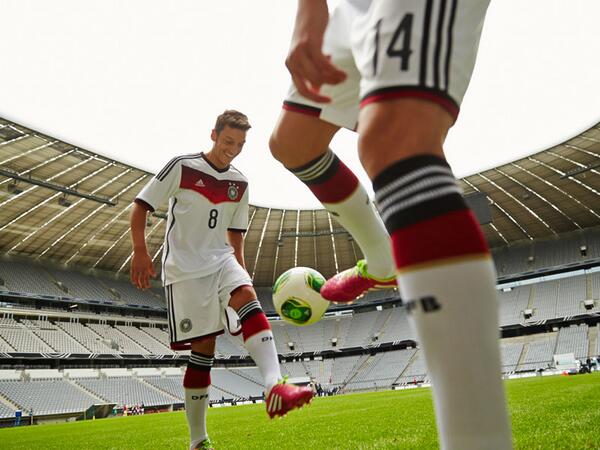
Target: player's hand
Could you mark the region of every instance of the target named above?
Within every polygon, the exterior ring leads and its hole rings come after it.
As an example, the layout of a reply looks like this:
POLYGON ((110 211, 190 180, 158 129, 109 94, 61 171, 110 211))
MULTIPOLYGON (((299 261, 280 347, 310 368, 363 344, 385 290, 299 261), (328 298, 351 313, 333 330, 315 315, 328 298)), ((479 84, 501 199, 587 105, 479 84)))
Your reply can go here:
POLYGON ((156 277, 156 273, 153 267, 152 260, 147 252, 137 251, 139 252, 134 252, 131 263, 130 270, 130 278, 133 284, 140 289, 146 289, 150 288, 150 277, 156 277))
POLYGON ((326 2, 316 2, 299 2, 295 27, 289 53, 286 59, 286 66, 299 93, 308 99, 321 103, 328 103, 332 99, 320 93, 321 85, 326 84, 338 84, 346 79, 346 73, 334 65, 329 57, 322 52, 323 38, 328 21, 328 12, 326 2))

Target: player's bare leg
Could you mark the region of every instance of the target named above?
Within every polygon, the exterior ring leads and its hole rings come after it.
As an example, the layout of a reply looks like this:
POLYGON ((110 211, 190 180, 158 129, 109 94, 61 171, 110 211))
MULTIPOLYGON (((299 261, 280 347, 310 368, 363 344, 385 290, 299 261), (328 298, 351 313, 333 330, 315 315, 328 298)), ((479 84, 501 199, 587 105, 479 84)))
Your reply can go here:
POLYGON ((254 289, 250 286, 241 286, 232 292, 229 305, 236 310, 240 319, 244 344, 250 355, 258 367, 264 381, 265 387, 267 412, 271 418, 284 415, 292 409, 298 408, 307 403, 312 399, 313 394, 310 388, 286 384, 281 375, 278 357, 270 325, 258 301, 254 289))
POLYGON ((432 379, 437 419, 442 447, 446 449, 511 449, 511 437, 503 385, 501 379, 495 269, 479 226, 472 213, 466 206, 442 150, 444 139, 454 120, 445 110, 433 103, 415 99, 400 99, 366 105, 360 114, 359 147, 361 161, 373 181, 378 204, 392 240, 392 248, 397 267, 400 291, 416 326, 419 342, 424 351, 428 368, 432 379))
POLYGON ((215 347, 215 336, 210 336, 195 341, 191 343, 192 349, 189 362, 185 374, 183 382, 185 394, 185 404, 186 416, 190 432, 190 450, 200 449, 205 450, 212 449, 212 445, 209 440, 206 425, 206 416, 209 404, 210 371, 213 363, 215 347))
POLYGON ((350 232, 365 254, 366 262, 362 261, 355 267, 341 273, 326 282, 320 291, 324 298, 339 302, 352 301, 370 288, 395 286, 393 259, 387 244, 388 236, 380 217, 374 209, 365 190, 355 175, 328 147, 339 127, 313 116, 283 109, 270 141, 271 152, 280 162, 306 184, 324 206, 346 230, 350 232))

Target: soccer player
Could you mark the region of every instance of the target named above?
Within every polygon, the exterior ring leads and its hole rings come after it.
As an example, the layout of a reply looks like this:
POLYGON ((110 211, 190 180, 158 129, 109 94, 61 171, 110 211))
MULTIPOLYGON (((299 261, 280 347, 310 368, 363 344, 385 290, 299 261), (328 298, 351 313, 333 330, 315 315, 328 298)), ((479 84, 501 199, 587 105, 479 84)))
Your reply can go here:
POLYGON ((150 288, 150 277, 155 276, 152 260, 147 251, 144 232, 147 212, 154 210, 168 200, 168 216, 164 247, 162 276, 166 294, 171 348, 178 350, 191 349, 191 355, 184 379, 186 413, 191 437, 190 449, 212 449, 206 429, 206 415, 209 403, 210 372, 214 357, 216 336, 223 333, 225 324, 229 324, 226 310, 229 305, 237 312, 246 349, 259 368, 265 384, 267 412, 271 418, 284 415, 289 411, 310 401, 312 397, 311 389, 288 384, 282 379, 272 331, 252 286, 252 282, 245 268, 243 250, 244 234, 248 224, 248 182, 245 176, 230 164, 242 150, 250 124, 244 114, 234 110, 227 110, 217 118, 211 137, 213 145, 209 152, 180 156, 173 159, 144 187, 135 200, 131 216, 131 232, 133 251, 130 274, 132 282, 140 289, 150 288))
MULTIPOLYGON (((488 0, 342 0, 329 18, 326 0, 299 0, 295 27, 286 64, 294 81, 270 141, 271 153, 306 184, 352 234, 383 238, 356 178, 327 147, 339 128, 357 129, 360 159, 373 184, 379 210, 389 233, 400 292, 415 325, 431 377, 441 446, 446 449, 509 449, 512 445, 500 368, 498 333, 496 280, 493 262, 477 221, 467 207, 442 150, 446 134, 455 121, 473 69, 488 0), (364 201, 361 209, 352 202, 356 194, 364 201)), ((367 267, 354 268, 331 279, 323 286, 325 298, 347 302, 348 285, 369 286, 360 279, 387 276, 382 266, 374 268, 375 243, 369 242, 363 250, 367 256, 367 267)))

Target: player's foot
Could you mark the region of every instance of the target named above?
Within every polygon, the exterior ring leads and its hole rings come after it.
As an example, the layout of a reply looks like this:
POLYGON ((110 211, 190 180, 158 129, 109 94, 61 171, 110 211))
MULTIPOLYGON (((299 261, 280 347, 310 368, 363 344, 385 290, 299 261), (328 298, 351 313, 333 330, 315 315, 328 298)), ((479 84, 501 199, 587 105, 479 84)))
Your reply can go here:
POLYGON ((287 375, 270 389, 266 397, 267 414, 272 418, 285 415, 290 411, 294 409, 299 408, 311 401, 313 397, 313 393, 311 388, 287 383, 287 375))
POLYGON ((194 447, 194 450, 214 450, 214 448, 212 442, 207 438, 194 447))
POLYGON ((359 260, 356 266, 341 272, 329 279, 325 283, 321 288, 320 293, 324 299, 335 302, 351 302, 362 295, 369 290, 374 289, 392 288, 398 285, 395 277, 385 278, 378 278, 368 273, 366 260, 359 260))

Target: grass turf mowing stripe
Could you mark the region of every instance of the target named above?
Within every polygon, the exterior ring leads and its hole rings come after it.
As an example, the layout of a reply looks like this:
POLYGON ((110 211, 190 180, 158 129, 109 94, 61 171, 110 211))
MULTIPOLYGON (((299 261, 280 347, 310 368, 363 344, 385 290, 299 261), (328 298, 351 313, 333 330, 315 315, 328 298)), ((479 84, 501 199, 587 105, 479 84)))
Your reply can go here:
MULTIPOLYGON (((263 405, 256 405, 210 409, 208 416, 208 426, 211 438, 219 450, 246 449, 428 449, 438 447, 430 389, 407 390, 345 395, 335 397, 315 399, 312 406, 290 413, 286 418, 268 421, 263 405)), ((600 421, 600 373, 570 377, 539 377, 507 381, 507 385, 516 449, 597 449, 600 445, 598 434, 600 421)), ((0 430, 0 449, 175 449, 182 450, 187 448, 187 428, 183 412, 7 429, 0 430)))

